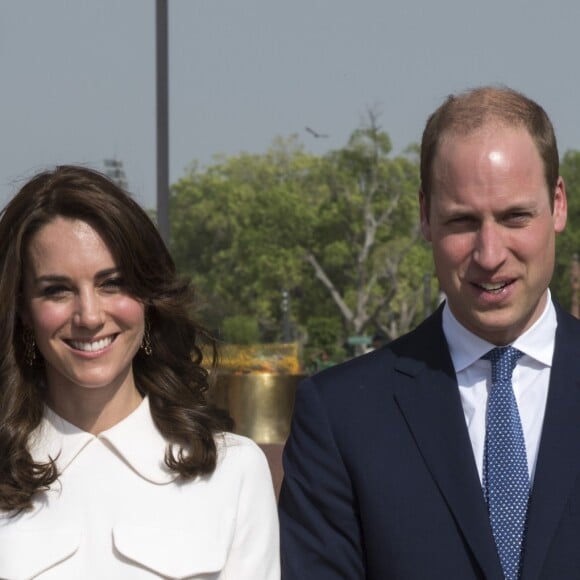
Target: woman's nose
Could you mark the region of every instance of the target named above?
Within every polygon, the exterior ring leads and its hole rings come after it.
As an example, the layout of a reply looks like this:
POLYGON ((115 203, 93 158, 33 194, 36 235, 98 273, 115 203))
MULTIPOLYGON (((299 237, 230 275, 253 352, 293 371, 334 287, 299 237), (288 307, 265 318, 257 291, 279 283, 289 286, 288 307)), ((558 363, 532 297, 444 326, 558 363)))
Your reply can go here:
POLYGON ((92 290, 90 291, 84 291, 79 294, 76 303, 76 309, 74 315, 74 322, 79 326, 90 328, 94 328, 103 324, 103 313, 99 296, 92 290))

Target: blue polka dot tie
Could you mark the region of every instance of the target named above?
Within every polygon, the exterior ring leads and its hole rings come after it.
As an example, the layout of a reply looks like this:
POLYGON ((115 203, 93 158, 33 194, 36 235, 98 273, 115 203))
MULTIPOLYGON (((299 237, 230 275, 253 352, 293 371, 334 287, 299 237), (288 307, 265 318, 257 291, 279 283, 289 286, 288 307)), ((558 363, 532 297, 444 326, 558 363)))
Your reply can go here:
POLYGON ((483 485, 492 529, 499 556, 506 580, 515 580, 519 578, 530 486, 524 437, 519 413, 512 386, 512 374, 518 360, 523 354, 512 346, 495 348, 482 357, 492 362, 492 386, 488 400, 483 477, 483 485))

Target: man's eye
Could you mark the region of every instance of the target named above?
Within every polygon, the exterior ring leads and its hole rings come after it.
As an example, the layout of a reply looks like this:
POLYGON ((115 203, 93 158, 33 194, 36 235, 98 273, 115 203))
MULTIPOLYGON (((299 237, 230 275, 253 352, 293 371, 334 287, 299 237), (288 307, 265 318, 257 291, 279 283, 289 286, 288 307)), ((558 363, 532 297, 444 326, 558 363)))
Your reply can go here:
POLYGON ((508 214, 505 218, 505 223, 510 226, 519 226, 524 225, 528 223, 531 217, 530 213, 524 212, 516 212, 508 214))
POLYGON ((476 220, 469 216, 457 216, 449 219, 447 223, 452 226, 465 227, 475 224, 476 220))
POLYGON ((528 219, 530 216, 530 214, 526 212, 515 212, 508 215, 508 219, 513 219, 517 220, 528 219))

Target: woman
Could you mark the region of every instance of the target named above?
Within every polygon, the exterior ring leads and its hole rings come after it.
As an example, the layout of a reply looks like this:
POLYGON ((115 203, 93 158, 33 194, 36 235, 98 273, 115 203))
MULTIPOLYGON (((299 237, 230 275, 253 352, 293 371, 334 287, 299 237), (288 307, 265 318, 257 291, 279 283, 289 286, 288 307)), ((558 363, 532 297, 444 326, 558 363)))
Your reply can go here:
POLYGON ((63 166, 33 177, 5 208, 0 218, 0 401, 0 578, 79 579, 188 578, 252 580, 279 578, 278 533, 273 487, 267 464, 259 448, 248 439, 226 432, 230 421, 205 402, 209 376, 202 362, 202 352, 214 352, 212 339, 191 319, 192 297, 188 283, 177 278, 172 259, 145 211, 105 176, 83 167, 63 166))

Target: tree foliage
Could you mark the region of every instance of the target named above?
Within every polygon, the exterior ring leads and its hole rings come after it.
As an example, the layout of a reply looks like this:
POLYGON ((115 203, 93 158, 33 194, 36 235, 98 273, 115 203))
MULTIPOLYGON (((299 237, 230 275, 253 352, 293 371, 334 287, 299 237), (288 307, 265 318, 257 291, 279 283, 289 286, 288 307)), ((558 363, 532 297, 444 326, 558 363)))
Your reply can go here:
POLYGON ((566 309, 570 308, 571 300, 570 268, 574 254, 580 254, 580 151, 571 150, 565 153, 561 163, 561 173, 566 185, 568 208, 568 216, 567 227, 557 238, 556 264, 554 278, 551 288, 555 296, 566 309))
POLYGON ((409 329, 420 311, 420 295, 423 271, 431 269, 429 255, 424 246, 417 244, 419 238, 417 192, 419 183, 416 159, 401 156, 391 159, 391 143, 389 137, 378 125, 376 113, 370 109, 366 122, 352 134, 346 147, 327 155, 325 177, 328 193, 320 208, 320 223, 312 245, 306 248, 306 258, 316 276, 328 291, 341 315, 345 326, 351 333, 358 335, 372 328, 380 330, 391 338, 409 329), (402 279, 404 270, 408 276, 406 280, 402 279))
POLYGON ((305 336, 309 331, 311 343, 335 340, 338 346, 351 334, 371 334, 380 331, 392 338, 416 324, 423 315, 423 275, 433 271, 429 250, 418 238, 418 165, 416 153, 392 157, 389 135, 380 129, 376 113, 370 110, 364 123, 353 132, 346 146, 321 157, 306 153, 296 137, 277 139, 264 155, 246 154, 217 158, 208 169, 193 165, 185 176, 173 186, 170 206, 172 251, 181 272, 192 277, 194 284, 208 305, 203 317, 215 330, 242 328, 238 321, 253 318, 258 324, 262 340, 279 340, 282 324, 282 291, 290 295, 290 314, 295 332, 305 336), (314 330, 323 320, 325 332, 314 330))
POLYGON ((282 290, 300 288, 303 275, 302 243, 310 237, 313 229, 314 207, 309 203, 308 195, 316 195, 312 174, 316 172, 317 159, 304 153, 294 137, 287 140, 277 140, 265 155, 242 154, 235 157, 219 159, 214 165, 203 171, 195 166, 172 188, 171 211, 171 248, 180 271, 192 277, 194 284, 208 302, 207 319, 218 329, 224 316, 245 315, 256 317, 265 336, 271 334, 280 316, 282 290))

